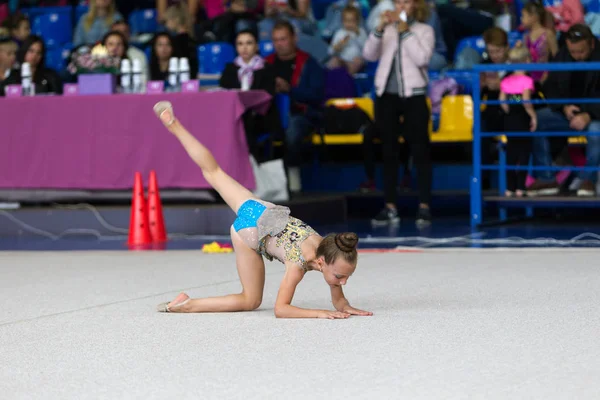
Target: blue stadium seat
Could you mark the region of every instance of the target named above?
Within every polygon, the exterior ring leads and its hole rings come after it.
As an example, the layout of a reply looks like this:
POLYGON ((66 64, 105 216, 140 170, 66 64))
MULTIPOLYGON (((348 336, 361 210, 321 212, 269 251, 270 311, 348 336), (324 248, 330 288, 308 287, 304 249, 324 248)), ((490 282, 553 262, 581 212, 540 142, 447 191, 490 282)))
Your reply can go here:
POLYGON ((508 33, 509 46, 512 47, 520 40, 523 40, 523 33, 518 31, 513 31, 508 33))
POLYGON ((228 62, 232 62, 235 58, 235 50, 231 44, 223 42, 214 42, 202 45, 198 47, 198 54, 200 66, 200 73, 207 74, 220 74, 228 62))
POLYGON ((479 54, 483 54, 485 50, 485 42, 481 36, 471 36, 473 37, 468 37, 461 40, 458 44, 455 52, 454 59, 456 60, 458 56, 464 49, 469 47, 477 50, 479 54))
POLYGON ((47 49, 45 60, 47 67, 55 70, 60 73, 61 71, 65 70, 68 64, 72 48, 73 48, 72 43, 68 43, 64 45, 59 47, 51 47, 47 49))
POLYGON ((69 6, 59 7, 36 7, 24 8, 20 11, 27 16, 32 23, 36 17, 47 14, 63 14, 71 19, 72 8, 69 6))
POLYGON ((50 13, 37 16, 34 20, 32 26, 32 32, 37 35, 42 36, 47 47, 58 47, 72 40, 73 30, 71 15, 62 13, 50 13))
POLYGON ((274 52, 274 49, 273 44, 271 40, 261 40, 259 44, 259 50, 260 54, 263 58, 268 56, 274 52))
POLYGON ((586 13, 600 13, 600 0, 582 0, 581 2, 585 9, 586 13))
POLYGON ((132 35, 135 35, 145 33, 156 33, 158 30, 157 13, 156 9, 145 9, 143 10, 137 10, 132 12, 129 17, 129 23, 131 30, 132 35))
POLYGON ((89 8, 89 6, 85 5, 80 5, 76 7, 75 12, 75 23, 76 23, 80 20, 82 16, 88 12, 89 8))
POLYGON ((327 8, 333 3, 336 1, 334 0, 313 0, 311 3, 311 8, 316 21, 323 19, 325 16, 327 8))

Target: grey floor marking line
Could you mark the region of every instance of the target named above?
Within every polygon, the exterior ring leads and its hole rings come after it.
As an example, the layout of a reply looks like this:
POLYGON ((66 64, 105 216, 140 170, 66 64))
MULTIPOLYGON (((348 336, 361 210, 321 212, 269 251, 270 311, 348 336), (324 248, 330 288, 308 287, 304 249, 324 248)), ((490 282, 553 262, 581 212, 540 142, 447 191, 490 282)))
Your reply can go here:
MULTIPOLYGON (((167 292, 161 293, 123 300, 81 308, 78 309, 65 311, 52 314, 48 314, 35 317, 14 321, 4 323, 0 323, 0 328, 11 325, 16 325, 16 324, 34 321, 40 319, 57 316, 94 309, 124 303, 146 299, 159 296, 167 295, 175 291, 169 291, 167 292)), ((194 287, 179 289, 177 292, 193 290, 230 283, 239 282, 239 279, 219 282, 194 287)), ((275 275, 277 273, 269 273, 265 276, 275 275)))

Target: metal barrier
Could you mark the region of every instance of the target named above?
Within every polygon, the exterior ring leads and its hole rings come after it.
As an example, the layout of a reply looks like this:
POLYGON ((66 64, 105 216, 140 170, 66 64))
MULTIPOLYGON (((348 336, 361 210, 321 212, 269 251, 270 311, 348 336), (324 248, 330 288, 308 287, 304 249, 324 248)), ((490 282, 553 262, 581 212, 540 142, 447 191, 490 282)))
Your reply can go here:
MULTIPOLYGON (((483 206, 485 200, 482 195, 481 176, 483 170, 498 171, 499 175, 499 196, 492 201, 496 202, 500 208, 499 221, 507 221, 507 206, 526 208, 526 215, 531 216, 535 207, 600 207, 600 200, 576 202, 558 198, 552 201, 536 198, 520 198, 516 201, 511 198, 510 204, 498 197, 504 198, 506 186, 506 170, 549 171, 573 170, 580 171, 600 171, 600 166, 590 167, 557 167, 535 166, 507 166, 503 146, 499 144, 499 165, 481 165, 481 142, 483 137, 494 137, 505 136, 509 141, 511 137, 587 136, 599 136, 600 132, 575 131, 527 132, 481 132, 481 105, 519 104, 515 101, 481 101, 480 96, 480 74, 487 72, 512 71, 579 71, 600 70, 600 62, 575 62, 573 63, 514 64, 481 64, 473 66, 473 101, 474 105, 473 116, 473 175, 471 179, 471 227, 475 228, 483 224, 483 206)), ((600 99, 596 98, 576 99, 562 98, 558 99, 532 100, 527 102, 533 104, 581 104, 600 103, 600 99)))

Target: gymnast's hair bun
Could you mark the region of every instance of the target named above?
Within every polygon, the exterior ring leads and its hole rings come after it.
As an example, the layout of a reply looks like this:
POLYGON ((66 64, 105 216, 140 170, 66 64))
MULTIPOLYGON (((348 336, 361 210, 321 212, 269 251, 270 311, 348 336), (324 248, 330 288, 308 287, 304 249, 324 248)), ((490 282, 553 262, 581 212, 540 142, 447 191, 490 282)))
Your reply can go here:
POLYGON ((340 233, 335 235, 335 243, 338 248, 343 252, 349 253, 355 251, 358 241, 358 237, 356 233, 350 232, 346 232, 344 233, 340 233))

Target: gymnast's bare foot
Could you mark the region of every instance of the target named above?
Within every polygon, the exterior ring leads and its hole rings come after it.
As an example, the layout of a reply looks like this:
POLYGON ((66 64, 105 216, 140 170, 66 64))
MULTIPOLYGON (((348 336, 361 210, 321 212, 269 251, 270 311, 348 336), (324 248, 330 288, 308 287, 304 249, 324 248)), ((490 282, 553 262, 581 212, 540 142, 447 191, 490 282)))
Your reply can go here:
POLYGON ((176 125, 178 121, 175 117, 172 105, 170 102, 164 101, 156 103, 153 109, 155 113, 167 128, 170 130, 176 125))

